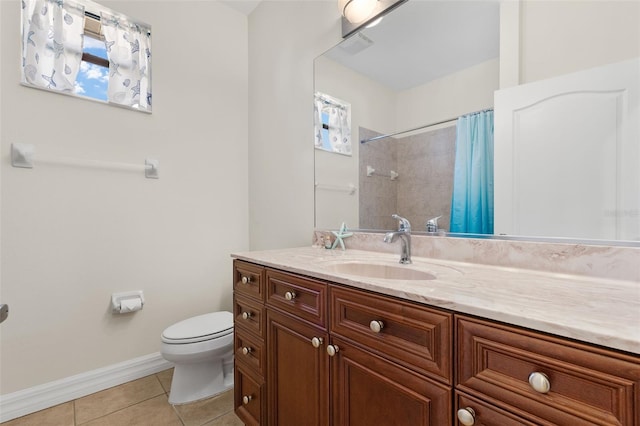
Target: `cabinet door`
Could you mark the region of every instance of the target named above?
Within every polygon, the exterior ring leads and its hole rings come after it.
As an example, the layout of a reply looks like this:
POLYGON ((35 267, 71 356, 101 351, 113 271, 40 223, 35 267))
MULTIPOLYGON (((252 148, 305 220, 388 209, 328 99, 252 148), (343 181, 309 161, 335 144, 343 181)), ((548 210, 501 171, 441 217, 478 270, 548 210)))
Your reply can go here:
POLYGON ((328 339, 327 333, 322 329, 267 308, 267 366, 269 425, 290 426, 324 426, 328 425, 329 404, 329 392, 328 377, 329 358, 325 350, 325 343, 328 339), (316 343, 323 342, 315 347, 312 341, 316 337, 316 343))
POLYGON ((262 378, 241 365, 236 364, 234 371, 234 401, 235 412, 240 419, 248 426, 259 426, 264 424, 265 411, 265 396, 264 392, 265 384, 262 378))
POLYGON ((383 425, 406 426, 444 426, 452 424, 451 395, 450 388, 431 380, 412 371, 378 356, 360 349, 355 344, 333 337, 331 344, 339 350, 333 357, 331 367, 333 425, 338 426, 362 426, 383 425))

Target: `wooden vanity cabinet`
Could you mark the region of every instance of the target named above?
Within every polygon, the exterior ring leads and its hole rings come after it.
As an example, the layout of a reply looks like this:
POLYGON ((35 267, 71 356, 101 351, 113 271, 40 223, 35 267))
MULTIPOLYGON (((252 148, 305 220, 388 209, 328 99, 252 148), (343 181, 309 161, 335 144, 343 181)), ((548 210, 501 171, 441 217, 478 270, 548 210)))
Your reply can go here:
POLYGON ((489 426, 559 426, 604 425, 640 426, 640 357, 466 315, 452 313, 412 302, 235 260, 234 264, 235 366, 235 411, 245 424, 268 426, 367 426, 371 425, 420 426, 482 425, 489 426))
POLYGON ((329 338, 326 326, 326 317, 327 283, 320 281, 269 269, 266 271, 267 341, 267 389, 268 425, 316 426, 329 424, 329 358, 325 350, 325 345, 329 338))
POLYGON ((250 391, 253 398, 260 398, 263 405, 251 405, 257 399, 246 400, 246 391, 236 389, 235 398, 236 413, 246 424, 311 426, 340 425, 346 426, 393 425, 428 425, 447 426, 452 424, 452 315, 412 303, 353 289, 346 289, 318 280, 264 267, 264 274, 247 267, 252 265, 236 261, 236 281, 242 278, 237 272, 239 266, 263 279, 264 291, 252 290, 234 294, 236 317, 236 384, 250 391), (376 332, 369 327, 372 320, 378 321, 382 328, 376 332), (241 350, 246 347, 252 347, 249 357, 241 350), (264 336, 264 346, 259 349, 259 336, 264 336), (264 302, 258 299, 264 294, 264 302))
POLYGON ((331 345, 338 350, 333 357, 331 366, 332 392, 332 424, 337 426, 396 425, 452 425, 451 395, 452 369, 452 331, 453 315, 444 312, 433 310, 425 306, 359 290, 330 285, 330 325, 331 345))
POLYGON ((488 419, 498 411, 511 413, 520 417, 523 424, 556 425, 611 425, 640 426, 640 357, 629 355, 498 323, 457 315, 456 320, 457 350, 457 409, 471 408, 476 414, 476 424, 491 424, 488 419))
POLYGON ((264 274, 264 268, 245 262, 235 260, 233 272, 234 276, 234 296, 233 301, 234 329, 234 405, 236 414, 246 425, 255 426, 266 424, 266 383, 265 379, 266 363, 266 354, 264 340, 266 333, 266 314, 264 306, 265 283, 264 274))

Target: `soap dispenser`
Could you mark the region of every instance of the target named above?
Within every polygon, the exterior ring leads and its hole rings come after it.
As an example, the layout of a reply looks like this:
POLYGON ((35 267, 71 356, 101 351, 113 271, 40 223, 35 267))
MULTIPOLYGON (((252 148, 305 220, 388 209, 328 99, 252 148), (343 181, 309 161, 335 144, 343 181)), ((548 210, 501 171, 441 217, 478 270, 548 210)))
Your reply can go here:
POLYGON ((439 216, 428 220, 426 224, 426 231, 432 233, 436 233, 438 230, 438 225, 437 223, 438 219, 442 217, 443 216, 439 216))

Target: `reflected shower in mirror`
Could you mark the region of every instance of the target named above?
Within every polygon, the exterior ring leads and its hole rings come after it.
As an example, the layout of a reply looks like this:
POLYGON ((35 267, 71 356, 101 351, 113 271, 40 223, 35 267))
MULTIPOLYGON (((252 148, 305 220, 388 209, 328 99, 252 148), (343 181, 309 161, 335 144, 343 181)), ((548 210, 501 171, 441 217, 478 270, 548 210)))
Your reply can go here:
POLYGON ((427 2, 410 0, 388 14, 379 25, 357 33, 315 60, 314 73, 316 90, 335 95, 351 103, 353 138, 353 158, 332 158, 320 150, 315 151, 316 183, 328 184, 333 188, 356 186, 358 190, 353 195, 347 191, 325 190, 316 185, 316 227, 336 227, 344 221, 353 228, 370 229, 391 229, 395 224, 389 215, 399 212, 411 218, 415 230, 424 232, 427 219, 442 216, 439 225, 448 230, 455 140, 455 121, 459 116, 493 107, 493 94, 499 83, 499 6, 497 2, 427 2), (370 135, 392 134, 443 121, 440 125, 362 144, 358 142, 370 135), (435 131, 435 136, 426 136, 425 146, 418 148, 409 143, 421 137, 416 134, 435 131), (400 176, 395 180, 386 179, 379 174, 389 175, 395 168, 387 166, 391 161, 400 176), (398 160, 404 156, 411 160, 411 165, 400 164, 398 160), (367 177, 367 165, 377 170, 375 174, 367 177), (392 151, 391 160, 379 152, 392 151), (443 142, 443 131, 450 142, 448 146, 443 142), (427 176, 433 178, 429 183, 423 181, 427 176), (420 162, 431 165, 429 169, 420 162))
POLYGON ((151 27, 89 0, 22 0, 22 84, 39 89, 101 101, 145 112, 151 112, 151 27))

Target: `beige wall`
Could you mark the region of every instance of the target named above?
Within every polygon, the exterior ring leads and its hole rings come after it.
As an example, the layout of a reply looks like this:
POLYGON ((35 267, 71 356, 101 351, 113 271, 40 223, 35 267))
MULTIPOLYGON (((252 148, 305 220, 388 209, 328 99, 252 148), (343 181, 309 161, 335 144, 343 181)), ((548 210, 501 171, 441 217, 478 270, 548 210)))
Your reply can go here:
POLYGON ((423 125, 453 118, 472 112, 493 107, 493 92, 499 88, 499 60, 496 58, 473 66, 414 88, 399 93, 398 97, 397 116, 398 130, 410 129, 423 125))
POLYGON ((5 394, 159 351, 161 331, 170 324, 187 317, 221 309, 231 309, 232 281, 230 252, 248 249, 247 105, 248 97, 247 17, 217 2, 115 1, 104 4, 153 25, 153 115, 19 86, 20 0, 1 1, 1 149, 2 249, 1 302, 10 304, 10 318, 0 326, 0 394, 5 394), (145 179, 141 172, 40 164, 31 170, 10 167, 9 158, 11 142, 33 143, 40 158, 61 156, 104 161, 142 164, 146 156, 160 161, 160 180, 145 179), (138 289, 145 292, 146 304, 142 312, 114 317, 109 310, 111 292, 138 289))
POLYGON ((361 149, 359 127, 371 128, 386 133, 395 131, 396 127, 395 119, 396 93, 380 84, 325 57, 321 57, 314 61, 314 89, 351 103, 352 155, 346 156, 315 149, 315 172, 316 182, 321 185, 316 190, 316 227, 327 229, 339 228, 344 221, 350 228, 364 228, 359 222, 359 192, 362 188, 362 181, 358 171, 359 160, 361 149), (351 184, 359 189, 354 193, 332 189, 326 189, 324 185, 331 185, 335 187, 346 187, 351 184))
POLYGON ((252 249, 264 249, 310 245, 314 224, 314 209, 313 79, 313 59, 340 41, 340 28, 336 3, 332 1, 267 1, 259 5, 249 17, 249 162, 250 233, 252 249))
POLYGON ((522 2, 521 11, 521 84, 573 72, 640 56, 640 1, 634 0, 550 1, 533 0, 522 2))

